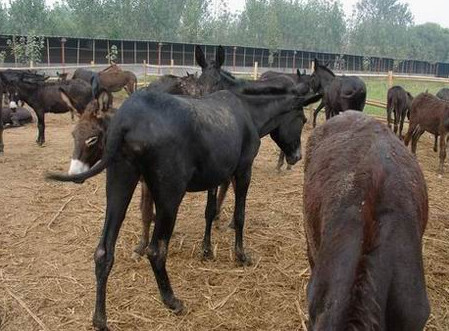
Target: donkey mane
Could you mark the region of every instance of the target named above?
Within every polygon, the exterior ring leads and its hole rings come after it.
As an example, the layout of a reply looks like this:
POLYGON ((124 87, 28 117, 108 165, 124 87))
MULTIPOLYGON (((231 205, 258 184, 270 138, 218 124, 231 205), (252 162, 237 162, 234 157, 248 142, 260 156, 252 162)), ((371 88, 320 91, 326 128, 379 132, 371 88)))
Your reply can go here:
POLYGON ((324 65, 318 64, 318 66, 320 69, 325 71, 330 74, 334 77, 336 76, 334 72, 324 65))
POLYGON ((427 99, 428 99, 428 105, 427 109, 430 109, 438 105, 439 104, 446 103, 444 104, 449 105, 449 101, 447 100, 441 99, 434 95, 426 91, 426 92, 421 93, 419 96, 421 96, 427 99))

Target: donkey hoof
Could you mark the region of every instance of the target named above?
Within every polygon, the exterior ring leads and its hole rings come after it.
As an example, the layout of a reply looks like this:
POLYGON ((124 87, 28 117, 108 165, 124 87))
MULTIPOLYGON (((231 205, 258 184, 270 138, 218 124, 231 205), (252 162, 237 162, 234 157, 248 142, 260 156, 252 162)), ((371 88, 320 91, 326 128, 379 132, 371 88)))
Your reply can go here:
POLYGON ((110 331, 110 330, 107 325, 105 319, 97 318, 94 317, 93 322, 94 329, 98 331, 110 331))
POLYGON ((241 253, 237 253, 236 256, 236 260, 240 267, 241 266, 250 266, 253 264, 252 261, 252 260, 249 254, 241 253))
POLYGON ((142 257, 149 252, 148 250, 148 246, 147 246, 140 244, 137 246, 136 246, 132 254, 131 258, 136 261, 139 261, 141 257, 142 257))
POLYGON ((212 250, 210 249, 205 249, 203 250, 203 254, 202 256, 203 260, 212 260, 214 259, 214 255, 212 250))
POLYGON ((174 297, 168 300, 163 300, 165 305, 176 315, 181 315, 185 314, 186 310, 184 305, 182 301, 174 297))

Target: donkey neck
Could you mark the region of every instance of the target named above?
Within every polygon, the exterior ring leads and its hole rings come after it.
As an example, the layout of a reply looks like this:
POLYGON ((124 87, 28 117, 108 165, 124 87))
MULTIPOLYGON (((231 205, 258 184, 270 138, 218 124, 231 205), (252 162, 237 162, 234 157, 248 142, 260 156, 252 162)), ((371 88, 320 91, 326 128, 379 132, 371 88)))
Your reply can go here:
POLYGON ((323 89, 326 89, 331 83, 335 78, 335 74, 332 73, 329 69, 325 68, 319 67, 316 73, 320 80, 321 85, 323 89))
POLYGON ((241 95, 239 96, 246 105, 246 109, 248 110, 260 137, 263 137, 278 127, 282 119, 282 115, 294 110, 293 109, 296 97, 290 94, 285 94, 283 95, 241 95))

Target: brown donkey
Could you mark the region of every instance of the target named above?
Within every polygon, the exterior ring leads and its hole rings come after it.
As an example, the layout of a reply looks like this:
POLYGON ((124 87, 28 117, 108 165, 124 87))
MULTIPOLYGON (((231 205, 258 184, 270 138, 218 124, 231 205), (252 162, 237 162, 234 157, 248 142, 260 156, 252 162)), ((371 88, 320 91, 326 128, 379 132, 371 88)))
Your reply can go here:
POLYGON ((449 130, 449 102, 442 100, 431 94, 426 92, 418 95, 413 102, 410 117, 410 122, 408 130, 404 140, 406 146, 412 141, 411 149, 413 154, 416 154, 417 143, 422 134, 426 131, 440 137, 440 147, 439 156, 440 160, 439 167, 439 174, 442 175, 444 171, 444 161, 446 157, 446 136, 449 130))
POLYGON ((305 160, 304 199, 305 230, 307 239, 309 260, 312 272, 307 291, 310 321, 309 330, 400 330, 417 331, 423 329, 429 314, 429 305, 426 292, 422 256, 422 238, 428 218, 428 199, 425 181, 416 159, 385 125, 359 112, 347 111, 341 115, 333 118, 314 130, 308 142, 305 160))

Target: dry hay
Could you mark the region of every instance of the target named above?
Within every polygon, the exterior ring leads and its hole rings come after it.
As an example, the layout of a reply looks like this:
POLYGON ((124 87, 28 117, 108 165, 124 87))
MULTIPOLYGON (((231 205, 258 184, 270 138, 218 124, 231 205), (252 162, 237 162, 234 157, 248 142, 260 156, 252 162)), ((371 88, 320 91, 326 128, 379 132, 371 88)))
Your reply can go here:
MULTIPOLYGON (((233 258, 234 234, 226 226, 231 216, 233 198, 230 194, 220 221, 213 231, 215 260, 205 262, 200 259, 204 222, 205 193, 187 194, 180 209, 167 263, 175 293, 187 304, 188 312, 183 316, 174 316, 161 304, 155 280, 146 260, 136 262, 131 259, 131 252, 139 237, 140 221, 137 190, 117 243, 115 264, 108 282, 107 310, 110 324, 113 330, 298 330, 305 329, 307 309, 305 297, 309 273, 302 221, 302 163, 290 171, 275 172, 277 149, 270 139, 264 139, 253 173, 253 179, 248 197, 245 245, 252 254, 254 265, 246 268, 237 267, 233 258)), ((5 131, 6 155, 0 159, 1 188, 0 195, 1 234, 0 243, 0 329, 5 331, 28 330, 91 330, 91 318, 94 305, 95 283, 93 255, 102 228, 105 206, 104 173, 82 185, 45 182, 42 176, 47 169, 67 171, 72 145, 70 133, 72 125, 68 115, 48 115, 47 120, 47 143, 45 148, 38 148, 34 142, 36 131, 35 125, 5 131)), ((424 241, 425 269, 432 311, 427 330, 449 330, 449 211, 449 173, 439 180, 436 172, 438 160, 432 149, 432 137, 424 135, 418 147, 418 156, 428 182, 430 201, 430 218, 424 241)), ((310 132, 309 127, 305 133, 306 138, 310 132)))

